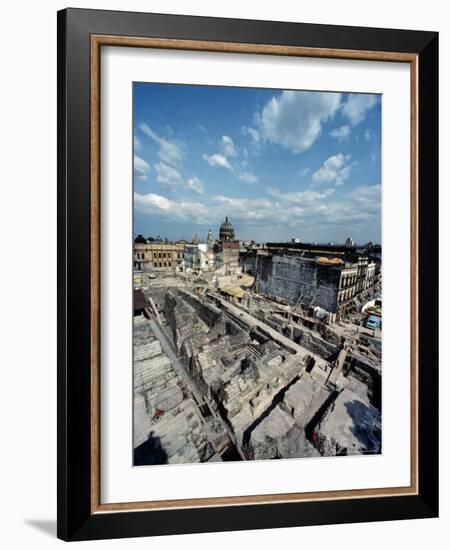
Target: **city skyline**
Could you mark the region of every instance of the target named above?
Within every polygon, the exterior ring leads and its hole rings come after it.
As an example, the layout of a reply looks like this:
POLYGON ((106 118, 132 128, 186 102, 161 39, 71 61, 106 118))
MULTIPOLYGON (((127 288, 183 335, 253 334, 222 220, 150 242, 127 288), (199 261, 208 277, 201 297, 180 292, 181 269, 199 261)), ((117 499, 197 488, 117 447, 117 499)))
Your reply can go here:
POLYGON ((233 223, 237 238, 243 240, 280 241, 298 238, 303 241, 340 243, 350 236, 358 243, 381 242, 381 99, 378 95, 181 85, 134 83, 134 234, 172 239, 190 239, 196 234, 204 241, 209 228, 215 234, 226 215, 233 223))
MULTIPOLYGON (((220 227, 215 234, 210 227, 206 235, 194 233, 194 235, 186 237, 182 234, 181 234, 180 238, 174 238, 170 239, 164 235, 159 234, 148 235, 140 233, 135 233, 133 237, 134 242, 140 242, 139 240, 142 236, 146 242, 165 243, 178 243, 183 242, 197 244, 207 244, 209 241, 209 236, 211 236, 213 242, 220 242, 219 231, 220 233, 220 227)), ((379 242, 370 241, 364 242, 357 242, 352 239, 350 235, 343 242, 337 241, 301 241, 300 239, 293 237, 279 241, 281 243, 290 243, 318 245, 330 245, 335 246, 364 247, 368 245, 377 246, 381 246, 379 242), (353 244, 348 244, 350 240, 353 244)), ((238 239, 237 240, 244 243, 255 243, 255 245, 263 245, 267 243, 273 243, 278 241, 267 241, 252 239, 238 239)), ((226 216, 225 220, 229 220, 228 216, 226 216)))

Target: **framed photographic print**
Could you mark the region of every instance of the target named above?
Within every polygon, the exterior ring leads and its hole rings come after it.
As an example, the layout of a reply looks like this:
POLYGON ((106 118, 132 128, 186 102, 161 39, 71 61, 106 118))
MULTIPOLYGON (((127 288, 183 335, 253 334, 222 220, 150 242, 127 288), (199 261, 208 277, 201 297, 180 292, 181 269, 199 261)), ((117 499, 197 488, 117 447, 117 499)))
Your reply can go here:
POLYGON ((438 37, 434 32, 380 29, 89 10, 69 9, 58 12, 58 238, 59 242, 58 457, 58 537, 75 540, 433 517, 438 515, 437 271, 438 37))

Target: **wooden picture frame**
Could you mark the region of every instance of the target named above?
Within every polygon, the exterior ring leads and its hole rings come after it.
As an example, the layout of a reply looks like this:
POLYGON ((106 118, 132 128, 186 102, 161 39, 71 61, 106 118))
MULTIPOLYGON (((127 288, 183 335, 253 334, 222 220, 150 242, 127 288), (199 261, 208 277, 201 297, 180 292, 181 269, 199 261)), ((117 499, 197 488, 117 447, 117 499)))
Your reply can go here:
POLYGON ((438 372, 437 349, 438 297, 437 282, 438 238, 438 34, 430 32, 364 28, 76 9, 67 9, 58 13, 58 535, 65 540, 77 540, 279 527, 433 517, 438 515, 438 372), (263 54, 320 58, 356 59, 409 63, 411 68, 411 397, 411 487, 194 499, 178 501, 152 501, 137 503, 101 504, 100 499, 100 267, 100 49, 109 45, 145 48, 263 54))

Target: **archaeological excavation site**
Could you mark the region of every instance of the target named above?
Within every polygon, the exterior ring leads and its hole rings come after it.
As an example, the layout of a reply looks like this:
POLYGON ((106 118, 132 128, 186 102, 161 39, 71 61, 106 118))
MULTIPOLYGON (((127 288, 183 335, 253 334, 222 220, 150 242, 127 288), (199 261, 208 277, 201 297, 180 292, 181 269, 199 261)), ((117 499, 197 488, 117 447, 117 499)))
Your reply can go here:
POLYGON ((297 242, 259 244, 236 240, 232 224, 226 219, 216 240, 210 231, 204 244, 196 237, 191 241, 171 242, 137 237, 134 246, 133 388, 134 402, 133 420, 134 466, 207 462, 333 457, 380 454, 382 450, 381 396, 381 249, 370 243, 360 250, 351 240, 343 245, 320 245, 297 242))

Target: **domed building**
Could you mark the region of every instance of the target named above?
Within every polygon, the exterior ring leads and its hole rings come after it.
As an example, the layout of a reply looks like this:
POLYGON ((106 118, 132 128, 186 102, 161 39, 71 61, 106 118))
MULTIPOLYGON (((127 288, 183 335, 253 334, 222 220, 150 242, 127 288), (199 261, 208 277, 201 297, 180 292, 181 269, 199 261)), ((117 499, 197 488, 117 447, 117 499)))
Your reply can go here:
POLYGON ((235 240, 235 235, 233 226, 229 221, 227 216, 222 224, 221 224, 219 232, 219 241, 214 246, 214 251, 216 255, 216 265, 225 265, 229 268, 238 268, 239 262, 240 244, 239 240, 235 240))
POLYGON ((228 217, 226 217, 224 222, 221 224, 219 232, 219 240, 222 241, 230 241, 234 240, 235 235, 234 234, 234 229, 232 224, 228 221, 228 217))

